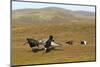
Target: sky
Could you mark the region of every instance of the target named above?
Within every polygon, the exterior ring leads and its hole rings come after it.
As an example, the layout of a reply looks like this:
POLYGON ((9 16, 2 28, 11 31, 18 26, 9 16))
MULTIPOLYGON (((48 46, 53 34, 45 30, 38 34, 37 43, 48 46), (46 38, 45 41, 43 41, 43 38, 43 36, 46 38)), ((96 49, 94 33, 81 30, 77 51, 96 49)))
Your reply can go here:
POLYGON ((81 10, 86 11, 95 12, 95 7, 93 6, 86 6, 80 5, 82 6, 78 5, 71 5, 67 4, 69 5, 65 4, 67 5, 63 4, 53 4, 47 3, 43 3, 29 2, 23 2, 13 1, 12 4, 12 10, 21 9, 31 8, 32 9, 42 8, 49 7, 58 7, 71 10, 76 11, 80 11, 81 10))

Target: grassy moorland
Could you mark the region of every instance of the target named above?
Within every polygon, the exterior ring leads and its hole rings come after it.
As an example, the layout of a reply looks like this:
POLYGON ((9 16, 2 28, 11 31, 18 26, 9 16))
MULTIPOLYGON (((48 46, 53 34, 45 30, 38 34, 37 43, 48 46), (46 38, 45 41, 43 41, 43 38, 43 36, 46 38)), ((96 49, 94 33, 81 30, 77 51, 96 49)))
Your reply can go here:
MULTIPOLYGON (((94 61, 96 56, 95 55, 95 22, 94 15, 82 15, 74 12, 70 12, 70 11, 56 8, 54 9, 53 7, 52 11, 51 11, 46 8, 47 9, 32 10, 28 10, 30 11, 25 10, 17 12, 13 12, 12 21, 12 65, 35 64, 53 63, 68 62, 85 61, 94 61), (61 46, 63 47, 59 47, 55 48, 58 50, 53 50, 50 52, 42 55, 43 51, 40 51, 36 53, 32 52, 32 49, 27 45, 23 45, 25 41, 26 38, 28 37, 36 39, 39 39, 48 38, 49 35, 53 35, 56 42, 57 42, 63 45, 61 46), (67 40, 74 40, 74 44, 72 45, 66 45, 65 42, 67 40), (80 45, 80 40, 84 40, 88 41, 88 44, 85 46, 80 45), (57 12, 58 10, 58 14, 57 12)), ((42 46, 41 47, 42 49, 42 46)))

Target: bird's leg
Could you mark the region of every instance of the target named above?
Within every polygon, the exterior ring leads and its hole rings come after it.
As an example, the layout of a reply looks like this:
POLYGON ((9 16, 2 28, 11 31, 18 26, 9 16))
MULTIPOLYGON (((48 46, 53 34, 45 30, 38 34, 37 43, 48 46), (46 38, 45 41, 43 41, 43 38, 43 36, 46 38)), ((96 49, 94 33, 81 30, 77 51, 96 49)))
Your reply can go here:
POLYGON ((47 49, 48 48, 44 48, 43 54, 46 53, 47 49))
POLYGON ((36 46, 39 48, 39 45, 36 46))

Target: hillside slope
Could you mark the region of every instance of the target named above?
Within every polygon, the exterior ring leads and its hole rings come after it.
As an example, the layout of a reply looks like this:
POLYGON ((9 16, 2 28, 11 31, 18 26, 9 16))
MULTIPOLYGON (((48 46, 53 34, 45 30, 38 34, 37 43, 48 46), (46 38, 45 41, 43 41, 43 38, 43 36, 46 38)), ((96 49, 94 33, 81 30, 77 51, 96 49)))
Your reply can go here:
POLYGON ((34 9, 25 9, 13 10, 12 13, 12 18, 13 22, 17 22, 15 21, 20 22, 24 22, 28 23, 33 22, 67 22, 65 21, 70 22, 77 22, 81 20, 94 20, 95 18, 95 13, 91 12, 81 11, 73 11, 61 8, 53 7, 46 7, 48 8, 34 9))

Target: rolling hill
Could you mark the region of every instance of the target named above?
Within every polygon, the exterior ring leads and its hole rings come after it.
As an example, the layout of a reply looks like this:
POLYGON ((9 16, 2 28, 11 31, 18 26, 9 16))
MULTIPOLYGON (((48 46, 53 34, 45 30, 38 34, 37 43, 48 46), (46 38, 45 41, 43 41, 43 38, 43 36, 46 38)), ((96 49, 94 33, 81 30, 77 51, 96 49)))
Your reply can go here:
POLYGON ((67 22, 65 21, 70 22, 77 22, 81 20, 94 20, 95 18, 95 13, 91 12, 83 11, 73 11, 61 8, 55 7, 45 7, 47 8, 33 9, 25 9, 13 10, 12 13, 12 19, 15 23, 16 21, 19 22, 24 22, 28 23, 35 22, 67 22))

